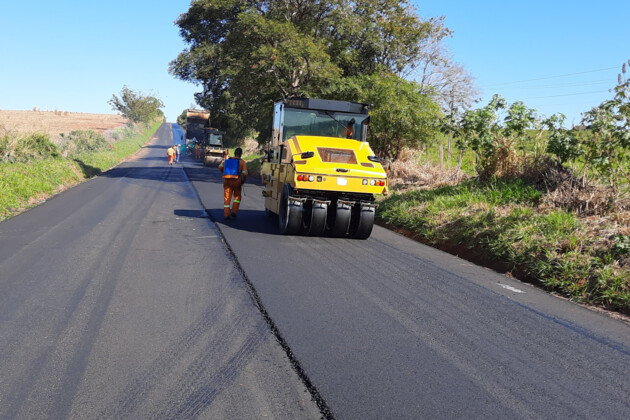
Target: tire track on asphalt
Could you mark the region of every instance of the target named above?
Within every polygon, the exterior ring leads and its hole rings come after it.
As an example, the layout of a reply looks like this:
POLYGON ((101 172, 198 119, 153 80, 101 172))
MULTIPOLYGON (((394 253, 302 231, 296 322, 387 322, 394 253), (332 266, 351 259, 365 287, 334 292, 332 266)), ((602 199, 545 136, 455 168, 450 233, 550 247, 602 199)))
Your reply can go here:
MULTIPOLYGON (((78 342, 75 346, 75 351, 68 364, 52 411, 55 418, 67 418, 86 368, 91 351, 99 333, 117 284, 120 278, 120 273, 124 265, 125 258, 141 225, 138 221, 146 214, 160 194, 163 188, 151 189, 149 194, 132 207, 128 213, 129 217, 124 218, 125 222, 117 229, 107 253, 95 265, 88 273, 100 273, 99 279, 95 281, 93 277, 88 274, 84 281, 85 290, 90 283, 101 283, 99 291, 89 314, 87 322, 82 328, 83 332, 78 342)), ((163 170, 161 181, 168 179, 173 173, 172 166, 163 170)), ((72 312, 76 312, 80 302, 84 300, 85 292, 77 301, 72 312)))
MULTIPOLYGON (((4 405, 5 415, 10 418, 17 416, 23 409, 28 400, 34 398, 41 401, 42 395, 35 396, 31 395, 39 388, 38 383, 50 381, 42 377, 46 369, 53 365, 58 366, 53 362, 59 346, 68 332, 75 317, 90 288, 96 284, 93 273, 103 272, 103 265, 102 260, 97 260, 92 264, 68 301, 68 305, 64 307, 60 317, 51 327, 50 333, 56 337, 55 341, 41 350, 34 358, 35 362, 27 370, 27 374, 23 376, 19 384, 6 399, 10 404, 4 405)), ((66 218, 57 224, 46 233, 53 237, 58 231, 66 229, 66 224, 76 222, 76 217, 72 219, 66 218)), ((121 226, 109 236, 110 240, 99 241, 100 249, 104 249, 124 231, 125 226, 121 226)), ((3 311, 13 313, 24 304, 21 299, 12 299, 8 307, 4 306, 3 311)), ((59 398, 51 397, 49 401, 55 401, 53 410, 67 411, 61 408, 61 404, 68 403, 63 397, 59 398)), ((57 382, 43 387, 49 392, 63 392, 63 386, 60 390, 57 382)), ((98 200, 104 198, 106 193, 95 197, 90 205, 96 205, 98 200)), ((105 193, 113 192, 112 188, 118 183, 113 183, 106 189, 105 193)), ((165 170, 163 175, 165 179, 168 174, 165 170)), ((87 204, 82 208, 85 213, 87 204)), ((38 240, 45 240, 44 236, 38 240)), ((98 225, 98 221, 93 224, 98 225)), ((16 330, 16 334, 21 333, 16 330)))
MULTIPOLYGON (((144 401, 142 397, 147 397, 160 383, 163 378, 167 378, 172 371, 176 370, 178 361, 183 360, 189 354, 202 354, 190 363, 183 380, 177 381, 177 386, 170 395, 174 396, 173 400, 180 401, 182 396, 187 395, 191 385, 196 383, 200 371, 204 372, 212 365, 210 357, 216 354, 230 354, 230 347, 241 328, 246 328, 247 314, 237 313, 235 319, 223 300, 219 305, 211 305, 207 307, 202 315, 181 334, 149 364, 143 369, 143 373, 121 391, 116 405, 117 409, 112 412, 108 411, 100 413, 99 418, 119 418, 128 417, 134 413, 144 401), (208 344, 202 349, 197 348, 203 340, 208 344), (189 374, 193 374, 194 380, 189 379, 189 374), (206 348, 212 348, 212 351, 205 351, 206 348)), ((165 411, 170 411, 170 407, 162 407, 160 418, 165 411)))

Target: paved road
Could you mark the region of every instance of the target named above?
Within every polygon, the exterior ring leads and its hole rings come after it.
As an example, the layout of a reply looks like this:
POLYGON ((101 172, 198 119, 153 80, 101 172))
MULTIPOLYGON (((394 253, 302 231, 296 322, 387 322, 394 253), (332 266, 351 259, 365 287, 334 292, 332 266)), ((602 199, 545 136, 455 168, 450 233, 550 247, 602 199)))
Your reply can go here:
POLYGON ((218 171, 185 158, 182 165, 165 167, 165 147, 172 142, 170 127, 161 127, 156 145, 146 148, 145 155, 0 225, 0 418, 318 418, 321 413, 340 419, 403 418, 628 418, 630 411, 630 328, 625 324, 553 297, 532 288, 377 227, 369 240, 278 236, 275 219, 264 216, 260 185, 247 183, 238 220, 222 221, 221 180, 218 171))
POLYGON ((477 418, 549 418, 621 419, 630 417, 630 327, 626 324, 549 295, 534 288, 407 239, 377 226, 369 240, 283 236, 277 234, 277 219, 264 215, 260 185, 247 184, 238 220, 223 221, 219 171, 186 162, 186 171, 206 208, 220 230, 268 316, 302 370, 336 419, 428 418, 432 419, 477 418))
POLYGON ((38 207, 0 224, 0 419, 71 418, 95 419, 114 418, 249 418, 320 418, 319 410, 255 305, 214 224, 209 221, 181 166, 166 166, 165 150, 173 141, 170 125, 164 125, 158 130, 156 142, 143 150, 139 157, 65 192, 38 207))

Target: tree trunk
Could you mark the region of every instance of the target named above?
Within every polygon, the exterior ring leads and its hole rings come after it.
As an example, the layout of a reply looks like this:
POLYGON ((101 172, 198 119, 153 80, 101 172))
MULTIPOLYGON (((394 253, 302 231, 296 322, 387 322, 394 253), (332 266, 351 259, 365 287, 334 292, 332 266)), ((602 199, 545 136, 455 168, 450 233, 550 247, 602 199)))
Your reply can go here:
POLYGON ((456 175, 457 173, 457 182, 459 183, 462 164, 464 152, 463 148, 462 150, 461 148, 459 154, 458 158, 457 169, 456 175))

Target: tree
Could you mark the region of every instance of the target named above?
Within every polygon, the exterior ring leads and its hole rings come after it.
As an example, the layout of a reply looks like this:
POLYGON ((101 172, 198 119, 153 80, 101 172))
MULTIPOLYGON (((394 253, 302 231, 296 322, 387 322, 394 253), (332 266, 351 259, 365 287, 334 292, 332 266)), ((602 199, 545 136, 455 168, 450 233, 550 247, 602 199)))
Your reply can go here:
POLYGON ((427 143, 434 138, 439 130, 439 122, 441 115, 440 107, 430 96, 419 92, 420 87, 417 83, 406 80, 383 69, 380 73, 343 79, 338 85, 332 86, 325 96, 329 99, 346 99, 370 104, 370 122, 368 132, 368 140, 371 146, 378 155, 393 161, 397 160, 403 148, 416 148, 427 143))
POLYGON ((155 97, 142 94, 134 91, 123 85, 119 98, 114 94, 108 102, 112 107, 112 109, 118 111, 129 120, 135 123, 147 123, 158 117, 163 117, 164 115, 161 109, 164 105, 161 100, 155 97))
POLYGON ((423 39, 420 57, 416 66, 409 70, 411 75, 421 85, 421 92, 433 95, 443 109, 445 116, 442 122, 442 128, 448 137, 448 159, 451 159, 453 138, 457 130, 457 123, 461 118, 463 112, 469 108, 478 96, 478 92, 474 86, 474 79, 462 65, 453 61, 443 42, 445 38, 452 36, 452 32, 444 25, 445 17, 431 18, 432 23, 427 37, 423 39))
POLYGON ((462 150, 469 147, 476 153, 478 158, 476 170, 480 176, 486 178, 497 175, 513 175, 522 169, 519 165, 525 165, 525 144, 528 137, 525 131, 538 125, 538 118, 535 110, 527 107, 523 102, 518 101, 508 106, 504 98, 498 95, 494 95, 491 101, 485 107, 474 110, 466 111, 463 115, 461 123, 461 135, 458 141, 458 147, 462 150), (520 149, 523 153, 519 164, 516 152, 520 149), (499 113, 504 110, 505 114, 502 119, 499 113))
MULTIPOLYGON (((442 67, 436 82, 432 82, 434 95, 444 111, 445 117, 442 121, 444 130, 448 136, 448 158, 450 161, 452 154, 452 147, 454 135, 456 131, 456 121, 461 117, 462 113, 470 107, 478 94, 477 90, 474 87, 473 78, 462 66, 456 63, 450 63, 442 67)), ((421 89, 426 92, 426 86, 421 89)))
POLYGON ((594 177, 606 183, 610 189, 612 202, 630 194, 630 78, 625 77, 627 69, 624 62, 621 73, 618 77, 618 83, 613 90, 615 96, 584 113, 579 129, 574 127, 568 130, 562 127, 564 116, 560 115, 553 116, 545 122, 549 132, 548 152, 556 156, 562 163, 579 161, 582 165, 581 172, 583 182, 594 177))
POLYGON ((415 66, 421 54, 422 42, 435 22, 420 19, 406 0, 359 0, 351 2, 340 0, 194 0, 189 9, 176 22, 184 39, 190 46, 170 63, 169 71, 178 78, 200 84, 203 90, 196 95, 196 102, 212 112, 214 122, 219 120, 226 131, 245 133, 255 130, 265 136, 271 124, 271 101, 292 96, 320 97, 341 79, 375 74, 385 69, 390 73, 399 74, 405 69, 415 66))
POLYGON ((187 124, 187 109, 184 109, 180 115, 178 116, 176 121, 178 125, 180 125, 185 131, 187 124))

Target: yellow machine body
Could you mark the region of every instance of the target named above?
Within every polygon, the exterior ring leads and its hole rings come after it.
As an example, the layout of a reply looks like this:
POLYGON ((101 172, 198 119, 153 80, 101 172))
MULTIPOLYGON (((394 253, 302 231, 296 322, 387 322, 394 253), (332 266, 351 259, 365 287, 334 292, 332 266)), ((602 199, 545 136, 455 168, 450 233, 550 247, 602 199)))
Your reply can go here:
POLYGON ((304 190, 326 192, 335 192, 358 193, 375 195, 388 194, 387 175, 380 162, 371 162, 368 157, 375 155, 368 143, 349 139, 314 136, 294 136, 286 142, 283 148, 286 152, 283 161, 278 163, 264 162, 261 169, 262 181, 265 186, 265 208, 274 213, 279 213, 278 204, 284 185, 288 184, 296 191, 304 190), (299 156, 306 151, 314 151, 314 156, 304 160, 299 156), (307 180, 303 180, 303 176, 308 176, 307 180), (293 159, 286 159, 289 155, 293 159), (299 180, 297 175, 302 175, 299 180))

